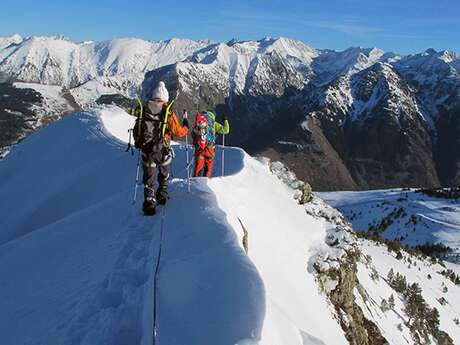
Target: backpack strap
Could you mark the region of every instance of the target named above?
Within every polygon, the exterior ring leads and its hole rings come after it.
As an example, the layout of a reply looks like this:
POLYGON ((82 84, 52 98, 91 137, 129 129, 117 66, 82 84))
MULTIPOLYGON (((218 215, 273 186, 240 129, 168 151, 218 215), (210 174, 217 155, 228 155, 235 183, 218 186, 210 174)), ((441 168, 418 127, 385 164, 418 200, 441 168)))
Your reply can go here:
POLYGON ((171 112, 172 105, 174 104, 175 100, 174 98, 174 100, 170 102, 167 106, 164 117, 162 127, 162 138, 164 138, 165 133, 169 117, 169 115, 171 112))
MULTIPOLYGON (((136 99, 139 105, 140 110, 139 117, 139 123, 141 123, 143 115, 144 110, 143 107, 144 107, 142 102, 138 95, 136 98, 136 99)), ((138 137, 142 136, 141 135, 141 127, 139 124, 138 131, 138 137)))

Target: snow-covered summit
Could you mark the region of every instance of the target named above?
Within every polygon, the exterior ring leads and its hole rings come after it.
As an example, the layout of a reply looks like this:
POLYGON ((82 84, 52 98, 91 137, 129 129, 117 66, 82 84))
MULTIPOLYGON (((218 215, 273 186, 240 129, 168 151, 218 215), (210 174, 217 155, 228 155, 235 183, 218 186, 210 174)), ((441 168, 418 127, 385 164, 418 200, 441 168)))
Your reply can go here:
POLYGON ((21 36, 18 34, 14 34, 13 36, 7 37, 0 37, 0 50, 6 48, 12 44, 18 44, 22 42, 23 40, 22 36, 21 36))
POLYGON ((431 84, 437 82, 445 78, 449 80, 449 76, 454 76, 458 77, 460 73, 460 57, 454 52, 445 50, 439 52, 433 49, 429 49, 422 53, 405 56, 397 63, 394 65, 403 73, 411 77, 420 84, 431 84))
POLYGON ((393 60, 397 57, 395 54, 390 52, 386 53, 382 50, 377 48, 370 48, 352 47, 340 52, 332 50, 322 50, 320 56, 314 62, 313 68, 318 77, 317 83, 322 84, 326 84, 343 75, 350 76, 367 68, 378 62, 385 62, 393 60))
POLYGON ((258 56, 274 54, 278 54, 284 58, 289 59, 295 59, 306 65, 310 65, 313 59, 319 55, 318 51, 306 45, 302 42, 283 37, 278 38, 266 37, 257 41, 234 41, 230 44, 219 43, 211 45, 197 52, 191 57, 191 61, 202 63, 209 63, 209 58, 205 58, 211 56, 215 59, 220 59, 229 64, 231 63, 229 56, 237 54, 240 58, 245 57, 250 61, 258 56))
MULTIPOLYGON (((182 90, 191 98, 195 98, 199 88, 209 89, 208 97, 217 97, 210 102, 216 104, 227 101, 233 107, 235 99, 240 96, 259 97, 275 97, 279 98, 285 95, 287 89, 302 90, 309 81, 312 72, 310 66, 319 53, 302 42, 284 38, 275 38, 267 37, 257 41, 234 41, 230 44, 216 43, 194 52, 191 56, 184 60, 159 71, 153 71, 147 74, 143 87, 146 95, 158 78, 168 79, 172 75, 177 75, 177 79, 182 90)), ((255 115, 261 117, 262 113, 255 115)))
POLYGON ((138 74, 142 75, 149 70, 184 59, 194 51, 209 44, 209 41, 195 41, 183 39, 173 39, 166 41, 153 42, 134 38, 127 38, 115 39, 96 43, 92 42, 74 43, 61 37, 31 37, 15 45, 0 50, 0 70, 15 79, 21 81, 63 86, 69 88, 77 86, 99 76, 111 76, 129 74, 131 78, 138 79, 138 74))
POLYGON ((311 63, 313 59, 319 55, 319 52, 315 49, 308 46, 304 42, 284 37, 275 38, 271 37, 266 37, 258 41, 252 42, 243 42, 235 45, 236 49, 240 49, 243 53, 247 48, 247 52, 255 48, 258 54, 269 54, 275 52, 277 53, 285 58, 294 58, 307 65, 311 63))

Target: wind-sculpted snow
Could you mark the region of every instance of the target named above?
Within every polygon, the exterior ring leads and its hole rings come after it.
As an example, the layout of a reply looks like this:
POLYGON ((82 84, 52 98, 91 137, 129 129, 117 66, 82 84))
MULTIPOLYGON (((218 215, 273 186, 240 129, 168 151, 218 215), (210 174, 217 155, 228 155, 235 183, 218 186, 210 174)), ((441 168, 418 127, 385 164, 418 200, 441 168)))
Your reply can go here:
POLYGON ((158 344, 180 345, 189 343, 198 344, 234 344, 245 338, 260 339, 265 311, 265 293, 262 281, 256 268, 244 253, 238 243, 236 235, 226 221, 225 213, 217 205, 214 195, 207 185, 205 178, 193 181, 191 194, 187 194, 186 184, 182 181, 176 183, 177 187, 172 189, 171 202, 167 207, 164 225, 165 232, 162 251, 162 260, 159 273, 158 302, 159 326, 158 344), (197 325, 204 325, 201 330, 197 325))
MULTIPOLYGON (((7 278, 0 287, 0 298, 3 302, 0 317, 1 344, 34 343, 85 344, 117 344, 136 343, 151 344, 153 303, 153 273, 158 251, 161 217, 145 218, 140 214, 140 204, 131 205, 137 157, 123 151, 126 143, 112 139, 94 114, 80 113, 68 117, 32 135, 15 148, 0 164, 0 198, 7 201, 0 211, 0 275, 7 278)), ((192 194, 188 195, 183 181, 175 179, 170 188, 172 199, 165 209, 164 246, 158 289, 161 300, 158 311, 161 330, 159 336, 165 344, 195 343, 192 339, 201 339, 196 344, 235 343, 242 338, 259 338, 264 312, 264 288, 256 270, 247 258, 205 184, 199 180, 193 181, 192 194)), ((229 165, 233 161, 229 153, 229 165)))
POLYGON ((333 318, 325 296, 320 294, 313 272, 306 270, 310 260, 325 245, 324 241, 329 225, 308 215, 292 197, 292 192, 261 163, 251 158, 240 149, 225 148, 226 175, 220 178, 220 147, 217 153, 216 178, 196 178, 191 180, 191 193, 187 194, 185 144, 174 145, 176 156, 173 165, 174 176, 170 184, 171 200, 153 217, 142 217, 139 202, 133 206, 132 201, 137 155, 125 152, 128 129, 132 124, 132 118, 118 108, 105 108, 94 112, 71 115, 31 135, 12 150, 0 163, 0 199, 7 201, 0 210, 0 276, 7 277, 0 286, 0 330, 2 344, 34 343, 85 344, 151 344, 153 339, 153 309, 157 293, 157 344, 230 344, 347 344, 342 331, 333 318), (162 252, 156 287, 154 276, 160 241, 163 228, 162 252), (249 235, 249 256, 245 255, 242 246, 243 226, 249 235))

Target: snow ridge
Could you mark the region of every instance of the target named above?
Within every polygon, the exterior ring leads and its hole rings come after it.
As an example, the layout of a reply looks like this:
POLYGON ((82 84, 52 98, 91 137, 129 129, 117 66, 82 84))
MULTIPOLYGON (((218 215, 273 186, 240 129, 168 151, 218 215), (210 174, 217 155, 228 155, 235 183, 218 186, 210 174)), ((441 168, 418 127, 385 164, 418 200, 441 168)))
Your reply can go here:
MULTIPOLYGON (((342 270, 341 259, 358 245, 343 216, 316 196, 310 203, 299 205, 298 193, 303 184, 281 164, 256 160, 237 148, 226 148, 226 176, 192 179, 192 193, 187 193, 185 164, 186 145, 174 143, 176 155, 173 165, 174 177, 170 185, 171 199, 165 208, 163 249, 158 284, 154 286, 153 267, 158 255, 160 217, 146 218, 140 214, 140 204, 130 205, 137 157, 124 152, 133 118, 117 107, 104 107, 93 111, 70 115, 35 133, 18 144, 0 163, 0 199, 9 201, 0 211, 0 275, 9 277, 0 288, 0 299, 4 302, 0 311, 1 342, 7 345, 31 342, 49 343, 59 339, 60 344, 129 343, 152 344, 152 326, 153 288, 158 290, 158 342, 173 345, 196 343, 201 345, 230 344, 270 345, 275 344, 349 344, 337 320, 337 311, 330 303, 326 292, 335 290, 339 281, 331 279, 318 281, 317 271, 342 270), (249 236, 249 256, 242 249, 243 224, 249 236)), ((384 277, 389 267, 405 273, 409 282, 420 282, 424 297, 432 307, 444 296, 448 303, 439 307, 441 329, 447 331, 455 342, 460 338, 460 332, 455 321, 458 287, 439 274, 440 265, 407 258, 401 261, 378 245, 359 242, 364 253, 358 261, 359 284, 355 297, 368 319, 376 323, 380 331, 391 344, 411 343, 410 330, 405 326, 401 301, 395 298, 395 308, 386 315, 380 307, 380 299, 389 297, 391 291, 384 277), (407 341, 399 342, 402 333, 407 341), (374 278, 377 269, 381 277, 374 278)), ((216 166, 220 165, 221 147, 217 147, 216 166)), ((457 272, 456 266, 446 266, 457 272)))

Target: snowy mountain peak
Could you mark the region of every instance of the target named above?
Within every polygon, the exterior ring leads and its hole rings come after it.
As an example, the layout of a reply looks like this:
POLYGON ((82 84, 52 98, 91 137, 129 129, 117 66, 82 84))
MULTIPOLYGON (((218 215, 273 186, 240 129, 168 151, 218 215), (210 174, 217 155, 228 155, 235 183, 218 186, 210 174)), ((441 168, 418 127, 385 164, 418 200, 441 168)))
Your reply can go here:
POLYGON ((265 37, 256 41, 237 41, 235 38, 225 44, 221 43, 212 44, 201 51, 196 52, 192 58, 190 59, 196 62, 209 63, 209 58, 204 62, 206 56, 214 56, 215 59, 220 54, 224 59, 228 61, 228 55, 237 54, 252 59, 259 55, 268 55, 274 52, 277 53, 284 58, 293 58, 298 60, 305 64, 309 65, 312 61, 312 59, 319 55, 318 51, 308 46, 303 42, 283 37, 276 38, 272 37, 265 37))
POLYGON ((440 53, 440 57, 438 57, 444 61, 444 62, 449 63, 453 62, 454 61, 459 59, 459 58, 456 53, 452 51, 445 50, 441 52, 440 53))
POLYGON ((442 51, 438 52, 433 49, 429 49, 423 53, 405 56, 393 64, 399 72, 409 80, 413 82, 418 86, 424 86, 424 92, 426 93, 421 100, 428 100, 428 103, 437 102, 438 97, 436 89, 442 84, 445 85, 440 89, 451 88, 456 88, 456 85, 460 85, 460 80, 458 77, 460 73, 460 60, 455 52, 447 51, 442 51))
POLYGON ((432 55, 437 54, 437 51, 433 48, 428 48, 428 50, 427 48, 423 54, 424 55, 432 55))
POLYGON ((26 39, 16 45, 0 51, 0 71, 8 75, 14 80, 53 85, 58 85, 70 88, 83 84, 100 76, 120 76, 127 75, 135 83, 139 83, 139 81, 147 71, 182 60, 197 50, 208 45, 209 41, 195 41, 179 39, 173 39, 166 41, 151 42, 136 38, 120 38, 96 43, 92 42, 86 42, 77 44, 61 37, 47 37, 35 36, 26 39))
POLYGON ((14 36, 9 37, 9 39, 16 42, 17 43, 21 42, 23 39, 21 35, 16 33, 17 34, 12 35, 14 36))
POLYGON ((0 37, 0 51, 6 48, 12 44, 18 44, 22 42, 23 40, 23 38, 18 34, 14 34, 13 36, 7 37, 0 37))
POLYGON ((315 49, 308 46, 303 42, 283 37, 278 38, 270 38, 272 39, 265 38, 263 42, 260 47, 260 50, 264 53, 269 53, 273 51, 277 52, 282 56, 286 58, 295 58, 304 63, 310 65, 313 59, 319 55, 319 52, 315 49))
POLYGON ((437 51, 436 50, 432 48, 428 48, 424 53, 418 55, 424 56, 428 56, 439 59, 447 63, 449 63, 460 58, 458 56, 454 51, 449 50, 445 50, 437 51))
POLYGON ((361 56, 365 56, 369 58, 373 58, 377 59, 383 55, 384 51, 378 48, 371 48, 355 47, 351 47, 347 49, 346 49, 342 52, 344 57, 351 58, 357 58, 361 56))
POLYGON ((238 43, 238 40, 236 38, 232 38, 232 39, 226 42, 226 43, 228 46, 232 46, 237 43, 238 43))
POLYGON ((367 68, 378 62, 385 62, 395 58, 395 54, 391 53, 385 53, 381 50, 377 48, 370 48, 352 47, 340 52, 332 50, 322 50, 319 55, 314 61, 312 66, 317 75, 319 84, 327 84, 339 77, 343 75, 350 76, 367 68))

